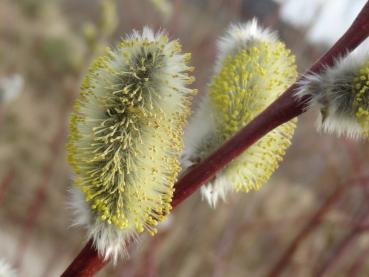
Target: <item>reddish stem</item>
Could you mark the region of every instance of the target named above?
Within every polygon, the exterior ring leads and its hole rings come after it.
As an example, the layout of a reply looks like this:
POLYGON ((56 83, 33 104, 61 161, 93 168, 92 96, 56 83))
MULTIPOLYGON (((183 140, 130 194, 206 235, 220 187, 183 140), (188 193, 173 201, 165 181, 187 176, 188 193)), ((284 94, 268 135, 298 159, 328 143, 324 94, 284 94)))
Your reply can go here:
POLYGON ((103 259, 99 257, 95 249, 91 240, 90 240, 75 259, 73 262, 61 276, 62 277, 75 277, 79 276, 83 277, 92 276, 104 267, 109 261, 103 259))
POLYGON ((368 259, 369 251, 369 247, 367 246, 364 250, 359 253, 357 257, 358 257, 354 262, 349 269, 347 273, 347 276, 355 277, 360 276, 360 274, 364 266, 368 259))
POLYGON ((46 164, 43 170, 43 177, 38 185, 32 201, 27 209, 27 215, 25 220, 23 224, 23 229, 16 249, 15 262, 15 266, 20 272, 22 267, 23 259, 25 254, 35 227, 39 216, 45 203, 48 186, 53 173, 53 169, 65 137, 65 128, 64 117, 62 117, 61 126, 51 142, 50 147, 51 153, 51 157, 50 161, 46 164))
POLYGON ((15 176, 15 168, 12 166, 1 182, 0 185, 0 205, 6 193, 10 187, 11 184, 15 176))
MULTIPOLYGON (((330 197, 329 197, 304 226, 294 239, 292 241, 287 248, 283 253, 280 258, 267 275, 269 277, 276 277, 281 275, 281 274, 288 264, 289 261, 294 254, 298 248, 307 238, 319 225, 323 218, 337 202, 345 192, 353 186, 366 186, 368 182, 368 177, 364 177, 352 179, 346 182, 349 184, 344 184, 337 187, 330 197)), ((358 230, 367 228, 367 226, 357 225, 358 230)))
MULTIPOLYGON (((337 261, 341 259, 344 255, 354 244, 363 233, 368 231, 368 225, 358 224, 353 227, 350 233, 346 236, 342 240, 333 251, 333 252, 321 266, 313 276, 320 277, 326 276, 330 272, 331 272, 337 263, 337 261)), ((367 210, 362 217, 361 221, 366 221, 367 217, 367 210)))
MULTIPOLYGON (((298 82, 296 82, 280 97, 258 116, 214 153, 205 160, 193 168, 178 181, 175 186, 176 189, 172 203, 173 208, 175 207, 197 190, 200 186, 208 181, 227 164, 243 152, 260 138, 273 129, 299 115, 304 112, 305 103, 310 99, 306 98, 299 101, 293 96, 298 86, 298 82)), ((336 44, 310 68, 309 73, 318 73, 325 69, 323 67, 332 65, 336 59, 355 49, 360 43, 368 37, 369 33, 369 3, 368 1, 352 25, 336 44)), ((67 269, 62 276, 91 276, 103 267, 106 263, 103 259, 99 257, 91 242, 88 244, 67 269)))
POLYGON ((288 264, 289 261, 299 246, 308 236, 319 224, 324 216, 330 209, 340 198, 348 187, 349 186, 339 186, 334 192, 324 203, 319 209, 305 225, 303 228, 293 240, 277 262, 270 271, 267 276, 270 277, 275 277, 280 275, 288 264))

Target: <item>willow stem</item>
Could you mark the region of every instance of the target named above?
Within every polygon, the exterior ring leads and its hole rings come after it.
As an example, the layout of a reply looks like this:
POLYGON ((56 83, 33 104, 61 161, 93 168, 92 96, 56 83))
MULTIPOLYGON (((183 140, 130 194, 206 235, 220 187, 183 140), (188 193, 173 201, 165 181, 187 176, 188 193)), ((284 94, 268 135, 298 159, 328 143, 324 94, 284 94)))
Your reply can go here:
MULTIPOLYGON (((298 100, 294 95, 300 81, 308 73, 320 73, 325 67, 333 64, 336 59, 343 56, 352 51, 366 39, 369 35, 369 1, 368 1, 351 26, 346 32, 327 53, 322 56, 311 68, 280 97, 274 102, 264 111, 236 134, 214 153, 205 160, 194 167, 181 178, 175 185, 175 192, 172 204, 173 208, 177 206, 184 200, 197 190, 201 186, 212 178, 230 162, 267 133, 282 124, 305 112, 305 104, 309 101, 309 97, 298 100)), ((84 277, 91 276, 101 269, 108 262, 99 257, 90 240, 87 245, 66 270, 62 276, 79 276, 84 277)))

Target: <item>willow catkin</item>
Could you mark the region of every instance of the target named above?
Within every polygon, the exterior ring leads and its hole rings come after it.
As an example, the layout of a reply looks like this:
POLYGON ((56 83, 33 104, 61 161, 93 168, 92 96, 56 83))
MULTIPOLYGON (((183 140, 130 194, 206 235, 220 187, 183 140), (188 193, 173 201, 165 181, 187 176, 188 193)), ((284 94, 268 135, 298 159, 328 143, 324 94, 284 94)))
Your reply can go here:
MULTIPOLYGON (((208 88, 208 92, 202 101, 194 117, 186 131, 185 143, 186 147, 182 162, 185 167, 204 159, 217 149, 238 131, 245 126, 266 108, 295 81, 297 73, 293 57, 282 42, 278 41, 275 35, 258 27, 256 21, 245 24, 231 26, 226 35, 220 39, 218 46, 219 52, 215 73, 208 88)), ((286 148, 288 147, 295 128, 295 119, 271 131, 237 158, 230 163, 212 180, 202 188, 202 193, 211 205, 215 206, 219 198, 224 198, 229 191, 248 191, 254 189, 259 189, 262 184, 266 182, 277 168, 285 153, 286 148)))
POLYGON ((365 48, 360 48, 357 52, 350 54, 345 57, 336 60, 333 66, 327 67, 321 74, 310 74, 300 82, 300 87, 296 94, 299 99, 309 95, 310 99, 308 104, 308 108, 317 107, 320 111, 320 115, 317 123, 318 129, 330 133, 334 133, 339 136, 343 135, 355 138, 369 138, 369 57, 365 48))
MULTIPOLYGON (((68 144, 69 160, 75 172, 75 184, 82 191, 83 197, 74 195, 77 218, 77 223, 87 226, 89 236, 93 238, 98 249, 105 257, 113 256, 115 259, 124 249, 124 244, 128 238, 146 230, 151 234, 156 234, 156 226, 170 210, 174 183, 180 170, 179 156, 183 148, 183 128, 190 111, 189 107, 194 90, 187 87, 194 79, 188 75, 192 68, 187 65, 190 55, 182 53, 179 41, 169 41, 166 35, 162 33, 155 34, 146 27, 142 33, 135 32, 122 41, 115 50, 107 50, 106 55, 97 59, 90 69, 83 82, 81 94, 77 100, 72 114, 70 126, 71 132, 68 144)), ((73 191, 78 194, 78 190, 73 191)))

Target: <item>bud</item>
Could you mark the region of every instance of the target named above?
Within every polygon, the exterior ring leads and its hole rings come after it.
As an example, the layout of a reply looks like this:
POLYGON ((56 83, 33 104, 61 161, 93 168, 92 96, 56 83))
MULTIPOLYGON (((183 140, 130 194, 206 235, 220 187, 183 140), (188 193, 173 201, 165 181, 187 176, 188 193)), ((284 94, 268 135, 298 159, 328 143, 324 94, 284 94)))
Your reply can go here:
MULTIPOLYGON (((203 160, 216 150, 237 132, 251 121, 267 107, 293 83, 297 75, 293 57, 282 42, 278 41, 275 34, 259 28, 255 20, 249 23, 242 25, 231 26, 226 35, 220 39, 218 47, 220 53, 213 78, 209 86, 207 95, 203 98, 199 108, 186 131, 185 144, 185 151, 182 161, 185 167, 203 160)), ((202 194, 208 201, 210 205, 215 206, 219 198, 224 198, 229 191, 243 191, 247 192, 253 189, 258 190, 262 184, 266 182, 277 168, 279 163, 283 158, 286 149, 289 145, 295 126, 295 120, 282 125, 266 135, 228 165, 211 181, 202 188, 202 194)))
POLYGON ((182 54, 179 41, 168 41, 167 36, 162 33, 155 34, 146 27, 142 33, 135 32, 120 43, 115 50, 107 50, 106 55, 97 59, 90 69, 83 82, 81 94, 77 100, 71 118, 70 126, 71 132, 68 144, 69 161, 75 172, 75 183, 81 190, 73 190, 73 206, 77 215, 77 223, 87 226, 89 234, 93 239, 101 255, 116 259, 124 250, 127 239, 146 230, 151 234, 156 234, 156 226, 170 210, 174 184, 180 169, 179 156, 183 149, 182 137, 184 125, 190 111, 189 107, 194 90, 186 87, 194 81, 187 73, 193 69, 187 65, 189 54, 182 54))

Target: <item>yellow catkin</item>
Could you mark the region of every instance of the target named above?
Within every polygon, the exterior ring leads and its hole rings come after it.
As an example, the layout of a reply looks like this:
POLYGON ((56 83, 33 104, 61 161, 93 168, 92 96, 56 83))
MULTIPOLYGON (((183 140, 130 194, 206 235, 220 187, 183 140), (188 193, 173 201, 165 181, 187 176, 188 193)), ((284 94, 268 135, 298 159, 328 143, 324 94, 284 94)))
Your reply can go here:
POLYGON ((353 104, 353 109, 355 113, 356 118, 360 126, 362 127, 364 136, 369 137, 369 61, 362 66, 359 71, 353 79, 353 83, 352 88, 354 97, 353 104))
POLYGON ((195 90, 185 87, 194 81, 188 73, 193 69, 187 65, 190 55, 181 53, 181 47, 178 41, 171 41, 162 33, 154 34, 147 28, 141 34, 137 32, 121 42, 115 50, 107 49, 105 55, 97 59, 90 68, 84 80, 70 120, 70 134, 68 144, 69 161, 75 172, 75 185, 80 187, 96 219, 119 228, 141 232, 145 230, 152 234, 156 233, 155 227, 171 209, 171 201, 174 191, 173 187, 180 169, 179 156, 183 148, 182 134, 185 122, 190 112, 190 102, 195 90))
MULTIPOLYGON (((281 42, 275 41, 255 41, 246 48, 241 48, 237 53, 227 56, 224 60, 220 71, 213 79, 209 88, 210 105, 214 111, 218 135, 221 139, 217 143, 221 144, 227 140, 264 110, 295 81, 297 74, 294 58, 281 42)), ((280 126, 267 134, 227 166, 224 170, 226 177, 237 191, 248 191, 252 189, 259 189, 262 184, 266 182, 277 168, 285 153, 286 148, 290 145, 290 141, 294 131, 296 121, 294 120, 280 126)))

